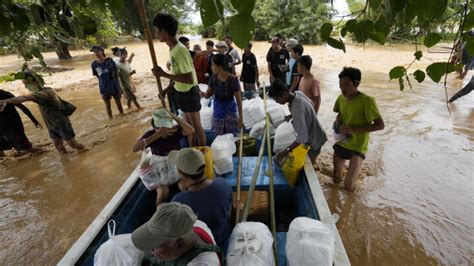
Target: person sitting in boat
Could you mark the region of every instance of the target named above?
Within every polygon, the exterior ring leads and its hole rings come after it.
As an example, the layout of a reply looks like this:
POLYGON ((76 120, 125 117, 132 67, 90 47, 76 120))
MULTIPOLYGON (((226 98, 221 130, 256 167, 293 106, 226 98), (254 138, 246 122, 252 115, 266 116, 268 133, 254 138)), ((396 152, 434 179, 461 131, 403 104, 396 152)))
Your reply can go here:
POLYGON ((213 56, 212 65, 213 74, 210 79, 208 89, 205 93, 201 92, 201 97, 208 98, 215 95, 214 101, 213 126, 216 135, 221 135, 229 133, 236 135, 239 129, 243 127, 242 104, 242 99, 240 85, 238 78, 225 70, 226 56, 221 54, 217 54, 213 56))
POLYGON ((207 224, 210 228, 216 240, 217 245, 221 248, 225 246, 231 231, 230 219, 232 199, 232 190, 229 184, 223 178, 217 178, 213 180, 206 178, 204 174, 205 170, 205 159, 203 153, 193 148, 184 148, 178 151, 173 151, 169 153, 168 158, 170 163, 176 165, 179 174, 181 178, 180 184, 184 191, 175 195, 170 202, 178 202, 189 205, 198 216, 198 218, 207 224))
POLYGON ((313 107, 313 102, 301 91, 290 92, 286 84, 282 80, 276 79, 272 82, 268 95, 281 105, 288 103, 293 119, 292 123, 297 136, 295 141, 276 155, 276 160, 282 162, 289 153, 300 144, 307 144, 311 147, 308 153, 312 163, 314 163, 321 150, 321 148, 327 140, 326 135, 319 122, 314 108, 313 107))
MULTIPOLYGON (((152 129, 148 130, 133 146, 133 153, 149 147, 153 155, 162 156, 167 156, 170 151, 180 149, 180 142, 181 138, 194 134, 194 128, 189 123, 170 112, 166 108, 161 108, 154 112, 151 120, 152 129), (177 126, 173 126, 173 120, 177 122, 177 126)), ((179 190, 176 184, 170 187, 162 185, 156 189, 157 194, 156 203, 158 205, 167 200, 171 190, 175 195, 179 190)))
POLYGON ((134 245, 139 249, 145 251, 145 256, 141 265, 224 265, 221 252, 218 246, 216 246, 213 236, 206 224, 197 219, 196 215, 190 207, 184 204, 176 203, 164 203, 159 206, 154 214, 149 221, 133 231, 131 238, 134 245))

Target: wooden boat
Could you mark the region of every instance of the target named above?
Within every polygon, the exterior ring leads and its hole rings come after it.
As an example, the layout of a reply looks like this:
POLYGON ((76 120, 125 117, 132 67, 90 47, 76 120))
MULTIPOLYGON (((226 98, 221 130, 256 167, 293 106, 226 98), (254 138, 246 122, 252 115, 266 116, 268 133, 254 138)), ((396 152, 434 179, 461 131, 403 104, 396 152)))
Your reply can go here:
MULTIPOLYGON (((155 194, 146 189, 138 176, 138 166, 96 218, 60 261, 57 265, 93 265, 94 255, 101 244, 108 240, 107 223, 110 219, 116 220, 116 234, 130 233, 149 219, 155 211, 155 194)), ((277 252, 279 265, 287 265, 285 250, 286 236, 289 223, 293 218, 304 216, 319 220, 332 226, 335 233, 335 252, 334 265, 351 265, 334 223, 312 164, 307 157, 304 168, 295 187, 291 188, 280 170, 274 167, 274 183, 277 230, 277 252)), ((256 166, 257 157, 243 157, 241 183, 242 191, 246 191, 248 187, 254 170, 256 166)), ((265 175, 268 165, 267 157, 264 157, 260 169, 256 187, 257 190, 269 190, 269 178, 265 175)), ((235 191, 238 162, 238 158, 234 156, 234 171, 221 177, 225 178, 235 191)))

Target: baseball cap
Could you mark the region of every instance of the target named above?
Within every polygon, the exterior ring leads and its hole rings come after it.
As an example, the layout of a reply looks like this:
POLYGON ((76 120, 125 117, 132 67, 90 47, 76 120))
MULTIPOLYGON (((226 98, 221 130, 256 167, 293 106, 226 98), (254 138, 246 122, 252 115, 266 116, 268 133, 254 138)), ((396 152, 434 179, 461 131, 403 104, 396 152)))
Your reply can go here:
POLYGON ((101 51, 104 52, 104 48, 102 46, 98 45, 94 45, 90 50, 92 52, 97 52, 101 51))
POLYGON ((225 41, 218 41, 215 46, 218 48, 220 47, 224 47, 227 48, 227 43, 226 45, 225 41))
POLYGON ((153 121, 152 123, 155 128, 165 127, 166 128, 172 128, 173 126, 173 120, 171 116, 165 109, 161 108, 160 108, 153 113, 152 117, 153 121))
POLYGON ((285 43, 287 47, 287 48, 291 48, 295 46, 299 43, 296 39, 292 38, 288 39, 285 43))
POLYGON ((171 203, 163 203, 158 206, 156 211, 149 221, 133 231, 132 236, 132 242, 138 249, 145 250, 150 250, 157 248, 165 242, 169 240, 177 239, 193 232, 193 226, 197 219, 197 217, 189 206, 176 202, 171 203))
POLYGON ((205 168, 205 160, 204 156, 201 151, 191 148, 184 148, 178 151, 171 151, 168 155, 168 160, 170 164, 175 164, 178 170, 186 174, 191 175, 196 175, 204 172, 205 168))

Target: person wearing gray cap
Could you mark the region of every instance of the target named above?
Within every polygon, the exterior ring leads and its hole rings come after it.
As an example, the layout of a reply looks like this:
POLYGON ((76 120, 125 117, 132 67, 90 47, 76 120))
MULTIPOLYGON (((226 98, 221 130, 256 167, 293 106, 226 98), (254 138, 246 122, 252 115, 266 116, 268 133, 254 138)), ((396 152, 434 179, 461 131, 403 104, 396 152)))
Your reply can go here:
POLYGON ((205 166, 205 160, 203 154, 198 150, 191 148, 185 148, 178 151, 171 151, 168 156, 169 162, 176 165, 179 174, 181 178, 180 184, 184 191, 175 195, 171 201, 186 204, 197 214, 199 219, 207 224, 211 230, 216 240, 217 245, 222 248, 226 246, 226 242, 231 232, 230 216, 232 200, 232 189, 225 179, 221 178, 217 178, 213 180, 206 178, 204 174, 205 166))
POLYGON ((150 220, 132 232, 132 243, 139 249, 147 251, 141 265, 223 265, 220 249, 215 244, 212 234, 206 224, 198 220, 192 209, 188 205, 177 203, 163 203, 158 208, 150 220))

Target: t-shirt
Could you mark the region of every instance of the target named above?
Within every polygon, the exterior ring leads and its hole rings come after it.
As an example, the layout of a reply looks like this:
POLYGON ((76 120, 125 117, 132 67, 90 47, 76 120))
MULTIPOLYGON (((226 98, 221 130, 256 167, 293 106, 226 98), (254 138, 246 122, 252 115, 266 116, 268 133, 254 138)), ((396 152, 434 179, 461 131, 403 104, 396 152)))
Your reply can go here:
POLYGON ((177 202, 186 204, 192 208, 194 212, 198 217, 198 219, 204 222, 208 225, 212 232, 218 246, 222 247, 231 233, 230 216, 232 200, 232 189, 225 179, 221 178, 216 178, 209 186, 197 191, 188 191, 179 193, 173 197, 172 202, 177 202))
MULTIPOLYGON (((337 99, 334 106, 333 111, 340 114, 340 118, 343 124, 352 127, 368 126, 376 119, 381 118, 381 117, 374 98, 367 95, 361 92, 357 96, 352 99, 348 100, 341 94, 337 99)), ((357 151, 365 154, 368 150, 369 134, 368 132, 366 133, 352 133, 343 141, 337 144, 350 150, 357 151)))
POLYGON ((302 92, 315 104, 316 102, 316 98, 321 95, 320 94, 320 84, 318 80, 311 76, 312 77, 305 78, 304 76, 300 79, 299 90, 302 92))
POLYGON ((255 83, 256 81, 256 75, 255 71, 257 67, 258 67, 256 58, 254 54, 252 53, 248 54, 244 53, 242 56, 242 60, 243 64, 241 77, 243 82, 246 83, 255 83))
POLYGON ((240 90, 240 84, 237 77, 230 75, 226 81, 222 81, 218 79, 216 75, 213 75, 210 80, 208 86, 213 89, 213 92, 217 100, 221 101, 222 102, 226 102, 233 101, 235 92, 239 92, 240 90))
MULTIPOLYGON (((4 111, 0 111, 0 135, 5 133, 20 132, 24 132, 24 129, 22 121, 15 107, 15 105, 11 104, 6 104, 3 110, 4 111)), ((0 100, 3 100, 15 97, 14 95, 9 92, 0 89, 0 100)))
POLYGON ((284 48, 280 48, 282 49, 278 52, 277 53, 274 49, 270 49, 266 57, 267 62, 270 63, 270 67, 273 75, 276 78, 282 78, 283 76, 284 71, 285 73, 286 64, 290 57, 289 52, 284 48))
POLYGON ((37 103, 41 114, 48 130, 53 130, 62 125, 66 123, 70 123, 68 116, 64 114, 61 110, 63 106, 59 98, 54 91, 50 88, 44 88, 39 91, 32 94, 33 98, 33 101, 37 103))
POLYGON ((116 64, 118 70, 120 81, 120 83, 123 89, 124 88, 129 89, 131 92, 133 89, 130 80, 131 67, 129 63, 127 61, 123 62, 117 61, 116 64))
MULTIPOLYGON (((173 135, 169 136, 166 138, 160 138, 152 142, 147 144, 146 148, 149 147, 153 155, 163 156, 167 156, 170 151, 175 150, 179 150, 180 148, 180 139, 184 137, 183 136, 181 127, 176 126, 177 130, 173 135)), ((155 133, 155 129, 152 129, 145 132, 145 134, 139 139, 142 140, 149 137, 155 133)))
POLYGON ((232 58, 234 63, 240 61, 240 56, 238 52, 235 48, 231 47, 228 51, 227 54, 231 55, 232 58))
MULTIPOLYGON (((211 266, 220 265, 220 263, 218 255, 214 252, 204 252, 202 253, 201 253, 186 265, 189 266, 211 266)), ((194 225, 194 229, 199 228, 203 230, 209 235, 212 240, 212 241, 215 245, 215 240, 210 229, 209 228, 205 223, 199 220, 197 220, 194 225)))
POLYGON ((312 149, 317 150, 321 148, 327 140, 327 137, 318 120, 311 100, 300 91, 295 91, 295 98, 291 106, 291 112, 293 116, 293 126, 295 131, 297 135, 295 142, 302 144, 308 144, 312 149))
POLYGON ((171 70, 174 75, 184 74, 191 73, 193 81, 192 84, 189 84, 175 81, 175 89, 180 92, 186 92, 190 90, 190 89, 198 84, 197 77, 194 67, 193 61, 191 56, 189 52, 186 47, 182 44, 178 42, 170 51, 171 63, 171 70))
POLYGON ((117 72, 118 72, 117 67, 114 61, 110 58, 105 58, 104 62, 100 63, 96 60, 92 62, 91 66, 93 75, 97 76, 99 79, 99 85, 100 93, 105 96, 112 95, 116 95, 121 93, 117 72))

